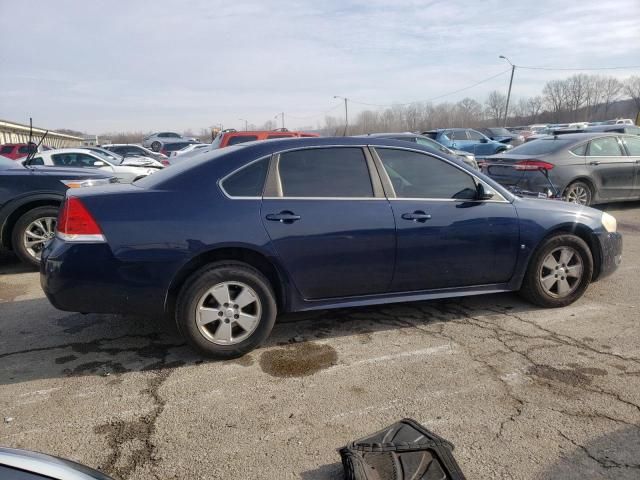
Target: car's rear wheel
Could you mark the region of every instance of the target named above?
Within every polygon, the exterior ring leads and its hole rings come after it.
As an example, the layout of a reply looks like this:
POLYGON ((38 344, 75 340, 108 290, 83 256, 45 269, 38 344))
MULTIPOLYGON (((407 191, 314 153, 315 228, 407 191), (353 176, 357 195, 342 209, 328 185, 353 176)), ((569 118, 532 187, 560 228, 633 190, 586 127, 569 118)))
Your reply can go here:
POLYGON ((565 189, 563 197, 567 202, 574 203, 581 205, 590 206, 593 200, 593 192, 590 186, 584 182, 577 181, 572 183, 565 189))
POLYGON ((239 357, 259 346, 269 335, 275 322, 277 309, 274 292, 268 280, 260 272, 249 265, 239 262, 218 262, 199 271, 189 278, 181 290, 176 305, 176 322, 179 329, 191 346, 203 354, 214 358, 227 359, 239 357))
POLYGON ((560 307, 568 305, 574 302, 584 294, 591 280, 593 272, 593 257, 587 244, 580 238, 571 234, 559 234, 544 240, 531 259, 521 290, 521 294, 532 303, 544 307, 560 307))
POLYGON ((155 152, 159 152, 161 148, 162 144, 158 141, 154 141, 151 145, 151 149, 155 152))
POLYGON ((50 240, 55 236, 58 208, 51 206, 41 206, 28 211, 19 218, 14 226, 12 233, 12 247, 19 258, 26 263, 35 267, 39 266, 42 252, 46 242, 50 240))

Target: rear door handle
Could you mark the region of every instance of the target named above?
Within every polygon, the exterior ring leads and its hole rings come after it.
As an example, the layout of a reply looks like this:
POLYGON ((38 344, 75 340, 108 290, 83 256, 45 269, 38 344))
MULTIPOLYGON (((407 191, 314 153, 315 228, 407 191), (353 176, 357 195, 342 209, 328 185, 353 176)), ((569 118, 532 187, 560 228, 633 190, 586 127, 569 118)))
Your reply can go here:
POLYGON ((267 214, 266 219, 270 221, 276 221, 289 224, 301 219, 301 215, 297 215, 290 211, 282 211, 277 214, 267 214))
POLYGON ((600 164, 600 162, 598 161, 592 161, 588 163, 591 165, 592 165, 596 166, 600 164))
POLYGON ((415 211, 412 213, 404 213, 401 217, 406 220, 410 220, 415 222, 419 222, 423 223, 430 219, 431 219, 431 215, 427 214, 423 211, 417 210, 419 211, 415 211))

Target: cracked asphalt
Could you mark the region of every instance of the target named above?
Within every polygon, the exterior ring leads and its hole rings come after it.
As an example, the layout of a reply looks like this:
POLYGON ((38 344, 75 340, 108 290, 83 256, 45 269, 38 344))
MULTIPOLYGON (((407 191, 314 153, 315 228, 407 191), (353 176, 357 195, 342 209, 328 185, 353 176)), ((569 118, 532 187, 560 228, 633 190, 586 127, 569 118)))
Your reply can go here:
POLYGON ((239 360, 220 362, 201 360, 184 345, 171 326, 158 320, 126 316, 69 314, 51 308, 40 290, 37 274, 23 267, 10 255, 0 255, 0 445, 36 450, 73 459, 121 479, 300 478, 305 480, 343 478, 337 447, 409 416, 455 444, 454 456, 469 479, 640 479, 640 203, 607 205, 625 236, 623 264, 615 275, 591 286, 583 299, 568 308, 553 310, 538 309, 509 294, 282 316, 266 346, 239 360))

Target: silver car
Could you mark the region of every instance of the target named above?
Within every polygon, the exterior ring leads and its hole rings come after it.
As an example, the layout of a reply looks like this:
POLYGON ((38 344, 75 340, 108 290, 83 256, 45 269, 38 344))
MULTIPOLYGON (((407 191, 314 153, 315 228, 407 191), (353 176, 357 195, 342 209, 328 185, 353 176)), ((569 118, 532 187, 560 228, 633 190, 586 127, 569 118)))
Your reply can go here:
POLYGON ((173 142, 182 140, 187 141, 193 140, 194 139, 187 138, 177 133, 173 132, 156 132, 158 133, 153 133, 143 138, 142 146, 150 148, 155 152, 159 152, 161 148, 164 143, 173 142))

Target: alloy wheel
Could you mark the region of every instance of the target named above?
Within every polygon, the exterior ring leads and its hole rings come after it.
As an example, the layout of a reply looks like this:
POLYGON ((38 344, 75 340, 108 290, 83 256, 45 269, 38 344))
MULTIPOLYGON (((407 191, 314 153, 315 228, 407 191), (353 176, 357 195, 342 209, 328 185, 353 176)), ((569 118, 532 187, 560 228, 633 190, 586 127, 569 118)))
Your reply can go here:
POLYGON ((202 295, 197 303, 196 312, 196 323, 199 331, 209 341, 218 345, 233 345, 241 342, 249 337, 257 327, 260 321, 262 310, 260 299, 254 290, 243 282, 230 281, 217 284, 202 295))
POLYGON ((55 235, 57 219, 56 217, 43 217, 35 220, 28 225, 24 232, 23 239, 24 246, 29 255, 35 259, 40 260, 45 243, 52 239, 55 235))
POLYGON ((581 205, 588 205, 589 201, 590 194, 584 186, 580 185, 573 185, 567 190, 566 195, 566 200, 571 203, 575 203, 581 205))
POLYGON ((539 279, 543 289, 547 294, 555 298, 563 298, 569 295, 578 288, 582 279, 584 269, 581 256, 573 248, 564 246, 557 248, 550 252, 545 258, 542 264, 539 275, 539 279))

